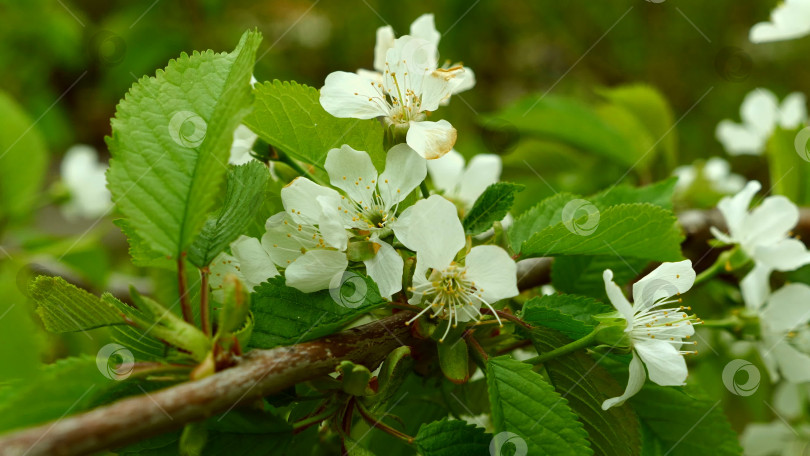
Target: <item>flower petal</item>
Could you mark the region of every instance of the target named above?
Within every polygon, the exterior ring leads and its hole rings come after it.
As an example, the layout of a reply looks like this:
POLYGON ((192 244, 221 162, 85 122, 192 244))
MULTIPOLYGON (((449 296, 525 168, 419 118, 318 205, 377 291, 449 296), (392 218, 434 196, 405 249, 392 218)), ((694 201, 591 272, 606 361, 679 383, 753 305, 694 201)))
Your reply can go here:
POLYGON ((786 333, 807 324, 810 319, 810 286, 800 283, 792 283, 784 286, 772 294, 768 300, 768 304, 763 310, 760 315, 763 324, 767 325, 769 330, 778 333, 786 333))
POLYGON ((662 386, 678 386, 684 384, 688 373, 686 363, 684 358, 672 344, 662 340, 644 340, 635 342, 633 347, 642 359, 647 369, 650 380, 662 386))
POLYGON ((394 29, 389 25, 377 28, 376 35, 376 39, 374 51, 374 55, 373 68, 381 73, 385 71, 385 61, 388 50, 394 46, 395 36, 394 29))
POLYGON ((453 147, 457 137, 457 132, 453 126, 443 119, 435 122, 425 121, 412 121, 406 136, 406 143, 421 156, 429 160, 438 158, 450 151, 453 147))
POLYGON ((633 329, 634 314, 632 306, 626 298, 618 285, 613 282, 613 274, 612 270, 608 269, 603 272, 603 280, 605 284, 606 293, 611 303, 618 312, 624 317, 627 322, 627 326, 626 333, 633 329))
POLYGON ((643 364, 638 355, 634 352, 629 367, 629 373, 628 382, 625 391, 621 396, 605 400, 602 405, 602 410, 607 410, 613 406, 620 405, 640 391, 645 383, 646 377, 643 364))
POLYGON ((784 99, 781 106, 779 114, 779 123, 782 128, 791 130, 796 128, 802 124, 807 118, 806 103, 805 94, 798 92, 793 92, 784 99))
POLYGON ((222 288, 225 276, 229 274, 233 274, 243 283, 245 283, 245 278, 239 267, 239 261, 234 257, 222 251, 211 263, 209 267, 209 283, 211 287, 213 296, 215 300, 222 302, 224 298, 224 294, 222 288))
POLYGON ((470 208, 480 195, 491 185, 499 181, 502 168, 501 158, 493 154, 480 154, 473 157, 468 164, 461 179, 458 196, 470 208))
POLYGON ((444 196, 451 199, 455 198, 465 167, 465 160, 463 156, 453 148, 448 153, 439 158, 427 161, 427 169, 430 175, 433 187, 444 193, 444 196))
POLYGON ((302 230, 298 232, 298 225, 286 212, 280 212, 270 217, 265 224, 266 232, 262 238, 262 243, 274 263, 280 267, 286 267, 300 257, 305 251, 319 247, 320 236, 309 226, 301 225, 302 230), (311 235, 315 233, 315 239, 311 235))
POLYGON ((420 16, 411 23, 410 30, 410 35, 417 38, 427 41, 438 47, 441 35, 436 29, 434 21, 434 14, 428 13, 420 16))
POLYGON ((234 131, 229 160, 228 159, 229 164, 240 165, 248 162, 252 160, 251 152, 254 144, 258 138, 258 135, 244 125, 239 124, 234 131))
POLYGON ((750 31, 749 38, 752 43, 758 43, 785 40, 798 38, 810 33, 810 26, 804 18, 810 16, 810 5, 806 1, 798 0, 788 0, 779 4, 771 13, 771 18, 770 22, 761 22, 754 25, 750 31))
POLYGON ((466 257, 465 262, 468 279, 472 282, 474 287, 482 294, 482 298, 488 303, 492 304, 502 299, 513 297, 519 294, 517 286, 517 267, 515 262, 503 248, 492 245, 481 245, 472 248, 466 257))
POLYGON ((421 262, 426 267, 442 270, 449 266, 455 256, 465 245, 466 241, 463 228, 457 214, 456 208, 452 203, 440 196, 434 195, 426 199, 421 200, 404 211, 401 215, 392 225, 396 237, 408 248, 417 252, 417 262, 421 262))
POLYGON ((769 246, 761 246, 756 249, 753 255, 756 260, 774 269, 781 271, 791 271, 810 263, 810 252, 802 242, 797 239, 787 238, 769 246))
POLYGON ((671 262, 663 263, 658 267, 633 285, 633 309, 636 313, 643 309, 653 307, 655 303, 663 299, 672 297, 688 291, 694 283, 696 275, 690 259, 679 262, 671 262))
POLYGON ((757 181, 749 181, 743 190, 733 196, 722 198, 717 207, 723 215, 727 225, 731 238, 738 242, 741 238, 741 234, 745 232, 744 224, 748 215, 748 209, 754 196, 761 189, 761 184, 757 181))
MULTIPOLYGON (((318 232, 328 245, 340 251, 346 251, 349 235, 344 225, 345 221, 340 212, 333 198, 322 196, 318 196, 314 199, 321 205, 322 215, 318 225, 318 232)), ((316 234, 313 230, 312 234, 316 234)))
POLYGON ((312 250, 307 252, 295 261, 285 269, 286 285, 307 293, 328 289, 333 278, 338 275, 342 275, 348 265, 348 261, 344 253, 331 250, 312 250))
POLYGON ((369 204, 372 200, 378 174, 368 153, 363 151, 358 151, 346 144, 337 149, 332 149, 328 152, 324 166, 329 176, 331 185, 342 190, 353 200, 359 204, 369 204))
POLYGON ((476 83, 476 78, 473 70, 465 66, 464 68, 464 72, 457 75, 456 78, 458 81, 454 88, 452 89, 452 93, 455 94, 468 90, 474 87, 476 83))
POLYGON ((749 310, 758 311, 765 302, 770 292, 770 275, 773 269, 768 266, 761 263, 755 263, 754 267, 740 282, 740 287, 744 302, 749 310))
POLYGON ((794 383, 799 383, 810 382, 810 356, 796 349, 790 344, 785 336, 778 336, 773 335, 771 340, 766 340, 766 343, 769 347, 769 352, 775 359, 781 373, 787 381, 794 383))
POLYGON ((374 82, 357 74, 339 71, 328 74, 324 84, 320 91, 320 102, 323 108, 335 117, 344 118, 371 119, 389 114, 384 98, 374 82))
POLYGON ((368 274, 377 285, 381 296, 388 299, 395 293, 402 289, 402 278, 404 265, 404 261, 399 254, 392 246, 378 238, 372 238, 372 241, 379 245, 379 249, 374 257, 364 262, 368 274))
POLYGON ((773 131, 778 118, 779 108, 779 103, 777 98, 771 91, 761 88, 756 88, 747 94, 741 106, 741 118, 745 124, 767 138, 773 131))
POLYGON ((754 208, 745 219, 743 226, 739 229, 740 233, 739 240, 743 245, 749 247, 772 244, 787 237, 789 232, 795 227, 799 219, 798 207, 785 197, 780 195, 765 198, 762 204, 754 208))
POLYGON ((239 268, 244 278, 245 286, 250 290, 270 278, 279 274, 268 253, 258 239, 242 235, 230 245, 233 256, 239 261, 239 268))
POLYGON ((296 222, 311 225, 317 225, 323 217, 322 204, 318 202, 317 197, 322 196, 333 201, 335 206, 339 205, 340 195, 333 189, 319 185, 304 177, 297 177, 289 184, 281 190, 281 197, 284 208, 296 222))
POLYGON ((741 155, 760 155, 764 149, 767 138, 757 131, 746 125, 738 124, 729 120, 722 120, 717 126, 715 132, 716 139, 721 142, 724 148, 729 154, 734 156, 741 155))
POLYGON ((406 144, 398 144, 391 148, 387 153, 385 171, 380 175, 377 187, 387 210, 401 201, 423 182, 427 174, 426 161, 406 144))
POLYGON ((745 456, 762 456, 787 455, 788 447, 796 438, 793 430, 779 419, 777 419, 771 423, 754 423, 748 424, 740 436, 740 442, 744 449, 745 456))

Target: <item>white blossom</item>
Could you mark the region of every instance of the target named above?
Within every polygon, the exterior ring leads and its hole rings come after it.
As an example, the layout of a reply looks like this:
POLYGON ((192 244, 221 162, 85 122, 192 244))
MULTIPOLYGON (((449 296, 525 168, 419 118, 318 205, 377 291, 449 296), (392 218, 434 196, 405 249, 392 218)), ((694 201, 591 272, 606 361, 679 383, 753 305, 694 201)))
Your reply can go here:
POLYGON ((810 382, 810 327, 810 286, 800 283, 793 283, 784 286, 768 297, 767 302, 759 311, 761 337, 762 341, 759 348, 761 356, 771 374, 772 380, 777 381, 780 373, 788 382, 797 383, 810 382))
POLYGON ((730 166, 728 162, 722 158, 718 157, 711 157, 700 167, 694 165, 687 165, 678 167, 673 171, 673 175, 679 177, 675 187, 675 192, 683 192, 690 188, 695 181, 700 177, 706 180, 714 191, 721 194, 733 194, 738 192, 744 187, 746 182, 744 177, 731 172, 730 166))
POLYGON ((106 186, 106 172, 108 165, 99 161, 98 153, 93 147, 85 145, 77 145, 72 147, 66 152, 60 167, 62 181, 69 191, 70 199, 62 208, 64 215, 69 218, 79 217, 88 218, 96 218, 105 215, 112 206, 111 195, 106 186))
POLYGON ((771 13, 770 21, 762 22, 755 24, 751 29, 749 35, 750 42, 759 43, 794 39, 802 37, 810 34, 810 21, 807 20, 810 15, 810 1, 806 0, 785 0, 778 5, 771 13))

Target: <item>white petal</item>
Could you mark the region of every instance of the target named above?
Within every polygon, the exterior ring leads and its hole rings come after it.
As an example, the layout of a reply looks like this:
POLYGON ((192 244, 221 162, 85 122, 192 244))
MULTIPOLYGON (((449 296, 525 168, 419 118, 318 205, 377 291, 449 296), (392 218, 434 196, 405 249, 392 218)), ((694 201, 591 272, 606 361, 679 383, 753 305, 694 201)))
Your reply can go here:
POLYGON ((769 330, 779 333, 786 333, 805 325, 810 319, 810 286, 800 283, 792 283, 786 285, 775 292, 771 296, 768 300, 768 304, 761 313, 760 317, 763 323, 768 325, 769 330))
POLYGON ((383 78, 383 86, 389 94, 398 94, 408 89, 417 94, 422 94, 423 76, 432 72, 436 67, 438 51, 436 45, 428 41, 407 35, 395 40, 393 47, 388 50, 386 57, 386 66, 383 78), (407 79, 403 76, 408 73, 407 79))
POLYGON ((319 247, 318 239, 313 239, 311 235, 313 228, 301 225, 302 231, 298 231, 298 225, 286 212, 281 212, 270 217, 265 224, 266 232, 262 238, 262 244, 266 249, 273 262, 280 267, 286 267, 302 255, 302 252, 319 247))
POLYGON ((741 117, 744 123, 750 128, 752 128, 766 138, 772 133, 778 120, 779 108, 779 103, 777 98, 771 91, 761 88, 757 88, 747 94, 741 106, 741 117))
POLYGON ((434 195, 426 199, 421 200, 404 211, 401 215, 392 225, 397 238, 408 248, 417 252, 417 262, 421 262, 426 267, 442 270, 449 266, 456 255, 466 244, 464 230, 458 217, 456 209, 452 203, 440 196, 434 195))
POLYGON ((745 456, 761 456, 788 455, 788 453, 783 453, 795 438, 794 431, 778 418, 774 422, 766 424, 756 423, 748 424, 740 437, 740 442, 744 449, 745 456))
POLYGON ((335 117, 344 118, 370 119, 388 114, 388 109, 381 94, 372 81, 353 73, 339 71, 328 74, 325 84, 320 91, 320 102, 323 108, 335 117))
POLYGON ((258 135, 244 125, 240 124, 235 128, 233 136, 233 140, 230 152, 229 162, 230 164, 239 165, 246 163, 252 160, 253 158, 250 153, 254 144, 258 138, 258 135))
POLYGON ((452 149, 456 141, 457 133, 450 123, 443 119, 435 122, 425 121, 411 122, 406 138, 407 144, 421 156, 429 160, 441 157, 452 149))
POLYGON ((517 267, 514 261, 505 250, 500 247, 492 245, 481 245, 472 248, 466 257, 465 262, 468 277, 476 288, 482 293, 482 297, 487 303, 492 304, 502 299, 513 297, 519 294, 517 286, 517 267))
POLYGON ((108 212, 111 205, 111 196, 106 186, 106 173, 107 165, 98 161, 98 153, 93 147, 84 145, 77 145, 69 148, 62 161, 60 169, 63 182, 70 192, 70 200, 62 207, 66 217, 72 217, 76 215, 87 218, 94 218, 102 216, 108 212))
POLYGON ((652 307, 657 301, 684 293, 690 289, 694 283, 696 275, 690 259, 685 261, 663 263, 658 267, 633 285, 633 308, 635 312, 652 307))
POLYGON ((773 405, 777 412, 783 417, 789 420, 798 419, 803 413, 804 406, 806 395, 806 385, 800 385, 787 382, 781 382, 776 387, 773 396, 773 405))
POLYGON ((740 287, 744 302, 749 310, 758 311, 765 302, 770 292, 770 286, 769 282, 772 269, 766 265, 756 262, 754 268, 740 281, 740 287))
POLYGON ((501 158, 497 155, 491 154, 480 154, 473 157, 468 164, 461 179, 458 197, 466 204, 471 207, 480 195, 491 185, 499 181, 502 168, 501 158))
POLYGON ((618 312, 624 317, 627 322, 626 332, 633 329, 634 314, 632 306, 626 298, 618 285, 613 282, 613 274, 612 270, 608 269, 603 272, 603 280, 605 284, 606 293, 611 303, 618 312))
POLYGON ((744 223, 748 215, 748 209, 754 196, 761 189, 761 184, 757 181, 749 181, 742 191, 731 197, 725 197, 718 203, 717 207, 723 215, 732 238, 738 241, 741 239, 741 234, 745 232, 744 223))
POLYGON ((389 25, 377 28, 376 35, 376 39, 374 51, 374 60, 373 65, 374 69, 381 73, 385 71, 385 65, 386 55, 389 49, 393 47, 395 39, 394 29, 389 25))
POLYGON ((229 274, 233 274, 244 284, 246 279, 239 269, 239 261, 234 257, 222 252, 212 261, 209 267, 209 283, 213 292, 212 294, 217 301, 222 302, 224 298, 224 294, 222 288, 225 276, 229 274))
POLYGON ((329 176, 332 185, 344 191, 353 200, 359 204, 370 204, 376 186, 377 172, 368 153, 363 151, 358 151, 347 145, 343 145, 340 149, 331 149, 328 153, 324 166, 329 176))
MULTIPOLYGON (((426 275, 428 268, 423 262, 417 262, 414 268, 414 272, 412 280, 413 289, 422 289, 421 285, 425 285, 428 281, 426 275)), ((413 305, 418 305, 422 303, 423 294, 414 290, 408 302, 413 305)))
POLYGON ((414 89, 420 96, 420 111, 434 111, 455 92, 457 87, 461 85, 464 81, 463 75, 465 71, 463 67, 454 67, 449 69, 444 69, 440 68, 430 72, 426 72, 421 75, 421 80, 414 79, 414 89))
POLYGON ((767 138, 749 126, 735 123, 729 120, 723 120, 717 126, 715 132, 715 136, 719 142, 721 142, 725 150, 731 155, 760 155, 764 149, 767 138))
POLYGON ((476 83, 476 79, 473 70, 465 66, 464 68, 464 72, 455 77, 458 79, 458 84, 453 88, 452 93, 455 94, 468 90, 474 87, 476 83))
POLYGON ((453 148, 446 154, 439 158, 427 161, 427 168, 431 178, 434 187, 444 193, 447 198, 455 198, 464 171, 465 163, 464 157, 453 148))
POLYGON ((336 208, 341 198, 339 194, 333 189, 319 185, 304 177, 298 177, 281 190, 281 197, 284 208, 291 216, 295 220, 299 223, 303 223, 316 226, 323 217, 322 205, 318 202, 317 197, 321 196, 335 202, 336 208))
POLYGON ((373 238, 372 241, 378 244, 380 248, 374 257, 364 262, 368 274, 377 285, 381 296, 388 299, 395 293, 402 289, 402 279, 404 263, 401 257, 393 247, 387 243, 378 239, 373 238))
POLYGON ((771 21, 758 23, 751 28, 749 38, 752 43, 758 43, 785 40, 798 38, 807 35, 810 31, 810 24, 806 19, 810 14, 810 4, 805 0, 788 0, 780 4, 771 12, 771 21))
POLYGON ((770 343, 770 351, 779 366, 779 370, 786 380, 793 383, 799 383, 810 382, 810 356, 801 352, 792 346, 783 336, 770 343))
POLYGON ((756 260, 774 269, 781 271, 791 271, 810 263, 810 252, 802 242, 796 239, 788 238, 780 241, 773 245, 758 247, 753 254, 756 260))
POLYGON ((647 369, 650 380, 662 386, 676 386, 684 384, 688 373, 686 363, 683 357, 673 345, 665 341, 659 340, 646 340, 635 342, 633 347, 642 359, 647 369))
POLYGON ((244 236, 240 236, 236 241, 232 242, 230 246, 234 257, 238 260, 240 270, 242 273, 246 287, 251 290, 261 283, 279 274, 268 253, 263 247, 259 240, 255 238, 244 236))
POLYGON ((348 265, 348 261, 344 253, 331 250, 311 250, 300 257, 285 269, 286 285, 307 293, 328 289, 333 278, 338 275, 342 275, 348 265))
POLYGON ((785 129, 793 129, 801 125, 807 119, 806 104, 806 100, 804 94, 799 92, 794 92, 787 96, 783 101, 780 109, 779 122, 780 126, 785 129))
POLYGON ((425 160, 406 144, 398 144, 391 148, 387 153, 385 171, 380 175, 378 185, 379 193, 385 204, 387 210, 401 201, 424 181, 427 173, 425 160))
POLYGON ((602 405, 602 410, 607 410, 616 405, 622 405, 625 401, 639 392, 645 383, 646 377, 643 364, 638 355, 634 352, 629 367, 629 372, 628 383, 624 392, 621 396, 605 400, 602 405))
POLYGON ((752 210, 739 230, 739 238, 742 245, 750 247, 772 244, 787 237, 789 232, 795 227, 799 219, 798 207, 785 197, 780 195, 765 198, 762 204, 752 210))
POLYGON ((333 198, 322 196, 318 196, 314 199, 320 204, 322 212, 322 216, 318 224, 318 230, 323 238, 329 246, 337 249, 340 251, 346 251, 349 235, 344 226, 344 219, 338 211, 337 203, 333 198))
POLYGON ((441 36, 441 35, 436 29, 434 21, 434 15, 429 13, 420 16, 415 20, 413 22, 410 27, 410 35, 430 42, 435 46, 438 46, 441 36))

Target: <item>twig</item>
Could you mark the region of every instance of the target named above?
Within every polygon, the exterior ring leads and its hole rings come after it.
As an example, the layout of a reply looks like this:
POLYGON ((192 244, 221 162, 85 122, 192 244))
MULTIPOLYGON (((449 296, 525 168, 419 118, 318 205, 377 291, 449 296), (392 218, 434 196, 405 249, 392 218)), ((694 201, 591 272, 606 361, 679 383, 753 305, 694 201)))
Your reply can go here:
POLYGON ((210 336, 211 334, 211 330, 209 312, 209 301, 208 303, 209 292, 208 277, 210 273, 208 267, 200 268, 201 278, 200 287, 200 314, 202 330, 205 335, 210 336))
POLYGON ((401 312, 384 319, 318 340, 269 350, 254 350, 246 354, 240 364, 197 381, 188 382, 152 393, 148 396, 136 396, 50 423, 0 436, 0 456, 81 455, 112 449, 128 443, 179 428, 187 423, 230 410, 240 405, 249 404, 256 398, 274 394, 296 384, 331 373, 341 361, 346 360, 365 365, 372 370, 394 349, 402 343, 409 344, 416 342, 405 322, 414 315, 409 312, 401 312))
POLYGON ((178 291, 181 304, 183 318, 188 323, 194 325, 193 314, 187 294, 187 286, 185 268, 185 252, 177 258, 177 269, 178 291))

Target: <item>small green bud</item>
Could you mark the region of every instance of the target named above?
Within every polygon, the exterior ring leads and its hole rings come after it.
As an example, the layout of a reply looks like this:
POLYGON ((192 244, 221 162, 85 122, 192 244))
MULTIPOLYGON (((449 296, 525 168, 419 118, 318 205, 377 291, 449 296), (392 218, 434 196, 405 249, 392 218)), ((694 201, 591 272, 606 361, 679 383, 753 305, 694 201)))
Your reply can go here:
POLYGON ((344 391, 349 394, 356 396, 368 396, 375 393, 369 386, 372 375, 370 371, 364 366, 353 363, 349 361, 344 361, 338 366, 338 370, 342 375, 342 386, 344 391))
POLYGON ((224 301, 221 309, 219 313, 217 333, 219 335, 231 333, 243 327, 249 312, 250 306, 250 297, 246 289, 240 280, 233 274, 229 274, 224 277, 223 282, 224 301))
POLYGON ((355 261, 359 262, 368 260, 374 258, 381 246, 377 243, 369 241, 356 241, 352 242, 349 242, 346 250, 347 258, 351 261, 355 261))

